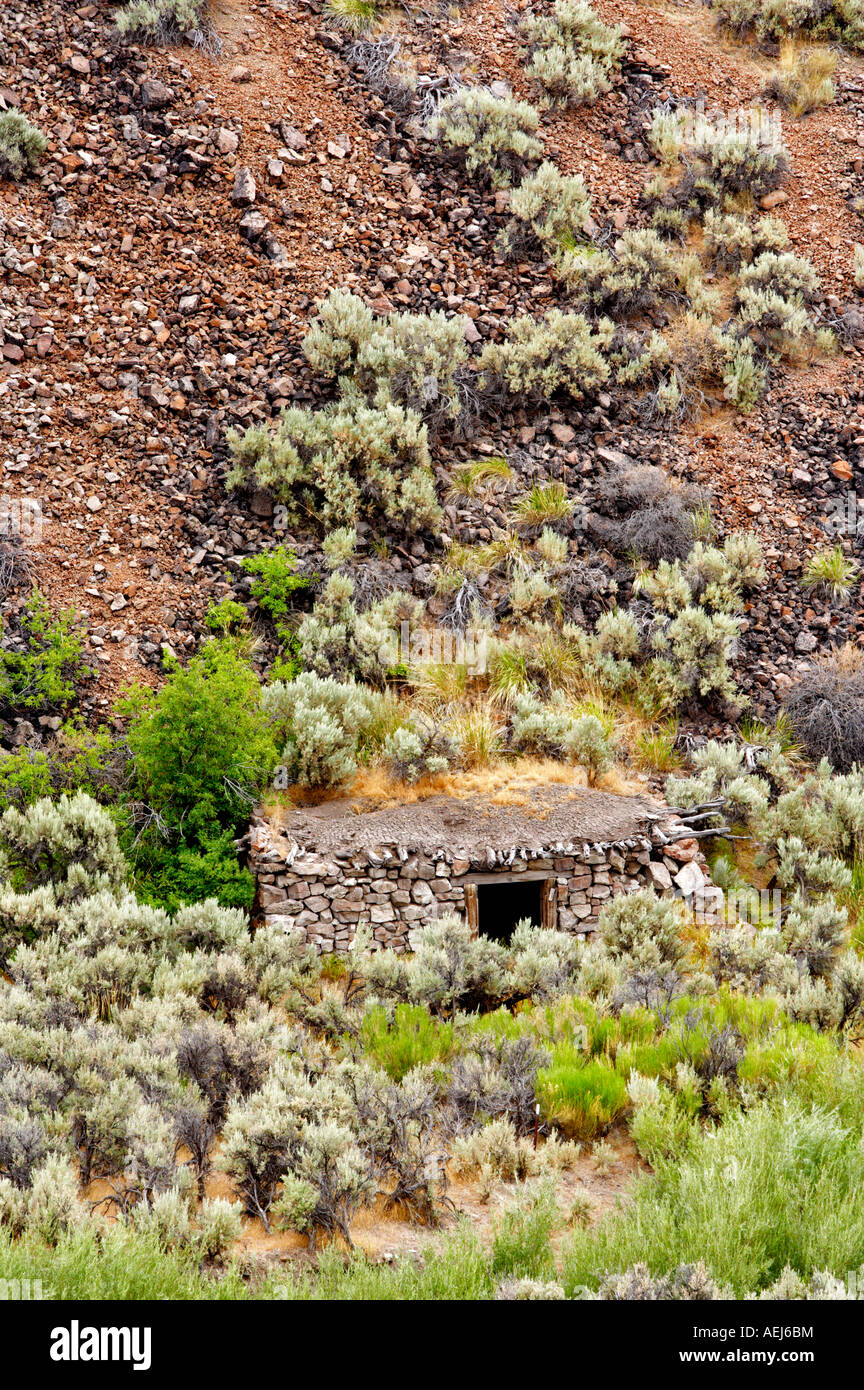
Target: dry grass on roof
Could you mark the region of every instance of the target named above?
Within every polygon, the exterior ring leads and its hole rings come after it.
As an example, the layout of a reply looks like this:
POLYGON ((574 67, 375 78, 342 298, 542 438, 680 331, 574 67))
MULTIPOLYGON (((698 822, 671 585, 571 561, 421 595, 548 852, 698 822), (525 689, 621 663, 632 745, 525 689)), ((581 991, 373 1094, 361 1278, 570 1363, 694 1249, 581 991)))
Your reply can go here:
MULTIPOLYGON (((522 758, 515 763, 502 762, 479 769, 451 772, 425 777, 412 784, 394 780, 383 767, 362 768, 350 784, 327 789, 296 789, 286 799, 266 802, 262 809, 268 820, 275 824, 284 823, 282 812, 289 814, 294 805, 316 806, 334 800, 356 802, 358 811, 393 808, 415 803, 434 796, 446 796, 461 799, 480 799, 491 805, 533 808, 536 815, 535 790, 552 785, 585 788, 589 785, 584 770, 554 759, 522 758)), ((647 780, 634 775, 626 776, 616 767, 597 779, 597 788, 623 796, 642 795, 646 792, 647 780)))
POLYGON ((492 846, 507 848, 564 842, 612 843, 644 833, 660 805, 640 787, 636 795, 586 786, 583 775, 558 763, 545 764, 539 760, 531 768, 520 762, 518 773, 496 783, 490 776, 466 774, 463 778, 435 778, 411 788, 393 787, 388 797, 363 794, 366 789, 380 793, 383 785, 377 776, 359 779, 349 791, 342 789, 329 796, 260 808, 272 828, 303 847, 324 852, 337 847, 344 851, 394 845, 422 852, 444 847, 474 857, 492 846))

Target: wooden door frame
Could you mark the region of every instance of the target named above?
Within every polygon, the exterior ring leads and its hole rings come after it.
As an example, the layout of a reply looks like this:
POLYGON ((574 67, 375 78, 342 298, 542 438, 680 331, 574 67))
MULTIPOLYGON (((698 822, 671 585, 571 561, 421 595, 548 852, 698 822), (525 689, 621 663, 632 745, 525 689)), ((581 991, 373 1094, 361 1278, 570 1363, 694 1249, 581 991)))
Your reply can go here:
POLYGON ((546 873, 532 873, 511 875, 501 874, 472 875, 471 879, 463 882, 466 921, 472 937, 476 938, 480 931, 478 886, 509 882, 527 881, 538 883, 540 887, 541 926, 545 929, 556 930, 558 922, 558 887, 557 878, 546 873))

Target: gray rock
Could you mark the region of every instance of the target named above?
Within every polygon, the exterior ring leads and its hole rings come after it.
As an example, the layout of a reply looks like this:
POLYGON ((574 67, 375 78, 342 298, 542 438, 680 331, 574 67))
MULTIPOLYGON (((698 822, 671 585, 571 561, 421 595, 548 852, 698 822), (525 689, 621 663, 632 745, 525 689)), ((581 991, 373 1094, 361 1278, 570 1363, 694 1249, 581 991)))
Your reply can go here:
POLYGON ((159 109, 169 106, 173 99, 173 94, 170 88, 158 79, 146 78, 141 82, 140 91, 142 105, 149 109, 159 109))
POLYGON ((701 870, 694 860, 683 866, 674 878, 674 883, 684 897, 689 897, 704 890, 706 881, 701 870))
POLYGON ((239 224, 240 234, 248 241, 255 242, 262 238, 269 228, 269 221, 260 211, 251 210, 244 215, 239 224))
POLYGON ((668 891, 672 889, 672 877, 667 867, 661 862, 653 861, 648 864, 649 873, 654 884, 662 891, 668 891))
POLYGON ((255 180, 250 170, 245 166, 239 166, 236 171, 231 196, 231 202, 237 207, 249 207, 255 202, 257 191, 255 180))
POLYGON ((220 128, 217 134, 215 143, 217 151, 221 154, 229 154, 236 153, 239 147, 240 137, 237 132, 224 128, 220 128))
POLYGON ((302 132, 292 125, 284 121, 280 123, 279 130, 284 144, 287 148, 298 152, 304 150, 307 146, 307 138, 302 132))

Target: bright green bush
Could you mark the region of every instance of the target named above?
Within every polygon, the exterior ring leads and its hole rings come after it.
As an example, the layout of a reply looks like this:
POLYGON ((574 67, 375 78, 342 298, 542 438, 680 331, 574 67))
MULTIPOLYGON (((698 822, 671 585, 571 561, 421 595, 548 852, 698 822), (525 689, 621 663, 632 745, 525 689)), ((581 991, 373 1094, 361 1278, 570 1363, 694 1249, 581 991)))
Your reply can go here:
POLYGON ((376 1006, 365 1015, 360 1032, 360 1040, 365 1054, 382 1067, 393 1080, 400 1081, 413 1067, 449 1061, 458 1048, 453 1025, 433 1018, 422 1005, 398 1004, 391 1020, 382 1006, 376 1006))
POLYGON ((203 833, 189 842, 150 840, 136 855, 136 877, 140 899, 174 912, 183 906, 214 898, 223 906, 251 912, 255 896, 256 885, 253 875, 238 862, 233 830, 217 833, 203 833))
POLYGON ((46 753, 24 747, 12 753, 0 751, 0 805, 24 807, 41 798, 50 795, 52 788, 51 768, 46 753))
POLYGON ((240 827, 274 763, 276 752, 265 716, 260 707, 260 687, 252 669, 227 646, 214 640, 184 667, 174 664, 164 685, 155 693, 141 686, 131 691, 121 708, 130 720, 126 738, 134 761, 135 777, 145 799, 173 826, 206 830, 240 827))
POLYGON ((36 589, 32 594, 12 631, 16 643, 0 649, 0 713, 11 714, 50 709, 63 709, 73 701, 78 684, 89 672, 83 661, 83 635, 74 609, 70 608, 53 617, 45 597, 36 589))
POLYGON ((579 1139, 589 1139, 606 1130, 628 1105, 625 1079, 602 1057, 586 1060, 584 1054, 561 1043, 554 1050, 552 1066, 540 1070, 537 1080, 537 1095, 543 1117, 563 1130, 568 1136, 579 1139))
POLYGON ((194 1246, 166 1252, 154 1231, 140 1232, 119 1223, 108 1223, 104 1228, 88 1225, 76 1227, 50 1248, 35 1233, 18 1240, 0 1223, 0 1248, 6 1280, 40 1280, 44 1289, 53 1289, 58 1299, 105 1301, 145 1301, 150 1299, 238 1301, 264 1295, 264 1289, 253 1290, 244 1278, 240 1265, 230 1266, 223 1277, 215 1280, 210 1272, 202 1269, 200 1252, 194 1246))
POLYGON ((298 562, 295 554, 283 545, 279 545, 272 551, 244 559, 241 566, 244 573, 258 576, 252 584, 251 595, 258 603, 260 608, 276 621, 287 616, 293 605, 295 593, 309 588, 311 580, 307 576, 297 574, 298 562))

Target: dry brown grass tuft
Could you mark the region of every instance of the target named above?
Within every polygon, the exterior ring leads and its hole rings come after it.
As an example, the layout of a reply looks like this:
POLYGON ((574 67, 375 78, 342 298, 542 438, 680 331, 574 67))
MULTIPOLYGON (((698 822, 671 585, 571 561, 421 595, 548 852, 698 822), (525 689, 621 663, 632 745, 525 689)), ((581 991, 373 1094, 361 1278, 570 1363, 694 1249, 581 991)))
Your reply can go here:
POLYGON ((782 45, 778 66, 769 79, 765 90, 796 118, 832 103, 836 96, 836 87, 833 79, 837 64, 837 56, 828 48, 802 48, 790 41, 782 45))

